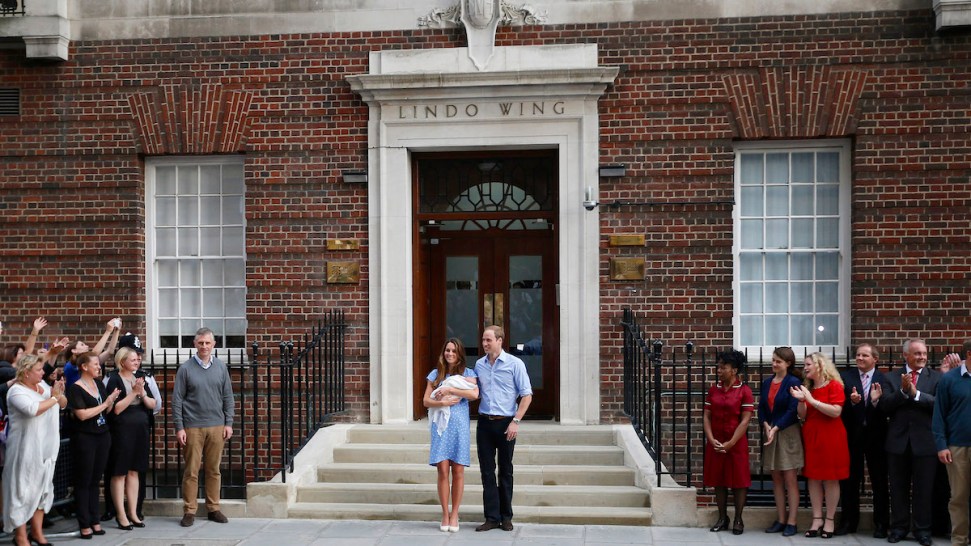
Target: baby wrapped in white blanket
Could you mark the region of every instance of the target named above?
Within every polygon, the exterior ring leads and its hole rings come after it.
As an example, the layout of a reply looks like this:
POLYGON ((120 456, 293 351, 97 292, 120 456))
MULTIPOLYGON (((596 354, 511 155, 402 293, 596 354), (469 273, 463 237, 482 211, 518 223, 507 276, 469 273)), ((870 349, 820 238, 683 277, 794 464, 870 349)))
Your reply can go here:
MULTIPOLYGON (((471 390, 477 387, 476 385, 466 380, 463 376, 457 375, 452 375, 445 379, 440 386, 433 391, 431 395, 431 399, 438 399, 444 387, 449 387, 460 390, 471 390)), ((450 416, 450 406, 444 406, 442 407, 433 407, 429 408, 429 419, 436 427, 437 432, 440 437, 443 434, 447 427, 450 416)))

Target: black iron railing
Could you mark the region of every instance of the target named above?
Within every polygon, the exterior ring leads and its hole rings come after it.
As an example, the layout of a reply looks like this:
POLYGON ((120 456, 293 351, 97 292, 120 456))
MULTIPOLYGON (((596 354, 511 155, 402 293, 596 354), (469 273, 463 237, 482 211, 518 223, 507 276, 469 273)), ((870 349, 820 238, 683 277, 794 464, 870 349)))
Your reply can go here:
POLYGON ((11 16, 21 16, 25 15, 26 0, 0 0, 0 17, 11 16))
MULTIPOLYGON (((333 314, 329 322, 317 325, 304 339, 297 342, 281 343, 279 347, 280 355, 279 368, 282 373, 280 379, 280 434, 283 465, 270 468, 273 473, 286 469, 292 473, 295 457, 316 431, 327 424, 334 415, 345 410, 344 383, 344 341, 346 329, 343 314, 333 314)), ((266 423, 272 421, 271 408, 267 407, 266 423)), ((284 484, 287 476, 285 471, 282 476, 284 484)))
MULTIPOLYGON (((267 350, 253 342, 249 355, 245 349, 215 351, 215 355, 227 363, 232 381, 236 405, 233 437, 227 442, 221 468, 223 497, 229 499, 246 498, 246 483, 269 480, 279 472, 292 471, 293 459, 314 433, 345 409, 344 382, 344 356, 346 325, 343 312, 331 312, 320 321, 300 340, 282 342, 267 350)), ((148 498, 180 498, 183 467, 182 448, 177 444, 169 407, 176 370, 188 356, 184 351, 178 355, 156 351, 150 358, 148 354, 142 368, 152 373, 157 381, 164 407, 156 418, 152 439, 150 469, 147 478, 148 498)))
MULTIPOLYGON (((663 476, 669 476, 681 485, 701 487, 704 460, 703 403, 708 390, 715 382, 716 353, 728 348, 700 348, 689 342, 682 346, 668 347, 662 341, 644 336, 634 312, 628 308, 623 311, 623 340, 624 411, 645 447, 654 460, 659 484, 663 476)), ((750 423, 748 436, 752 473, 752 484, 747 503, 756 507, 773 505, 771 476, 763 469, 761 458, 762 430, 754 413, 750 423)), ((759 400, 762 378, 772 375, 770 354, 746 352, 748 364, 742 378, 759 400)), ((849 347, 841 352, 829 347, 825 352, 840 370, 855 368, 855 352, 849 347)), ((902 366, 902 346, 880 350, 880 369, 884 371, 902 366)), ((959 348, 935 348, 929 348, 928 363, 935 369, 947 353, 960 352, 959 348)), ((797 356, 799 367, 809 351, 797 356)))

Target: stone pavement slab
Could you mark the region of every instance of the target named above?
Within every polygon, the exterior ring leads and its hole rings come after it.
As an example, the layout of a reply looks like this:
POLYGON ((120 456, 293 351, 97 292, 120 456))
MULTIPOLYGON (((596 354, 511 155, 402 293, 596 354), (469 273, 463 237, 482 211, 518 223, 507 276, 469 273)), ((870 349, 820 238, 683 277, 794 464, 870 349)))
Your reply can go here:
MULTIPOLYGON (((107 523, 103 526, 108 534, 91 540, 82 540, 68 535, 77 528, 72 521, 60 520, 48 535, 51 543, 57 546, 287 546, 295 545, 330 546, 454 546, 464 545, 553 546, 615 546, 621 544, 638 544, 654 546, 804 546, 815 544, 822 546, 885 546, 886 540, 872 538, 867 534, 850 535, 823 541, 803 537, 801 533, 786 539, 777 534, 765 534, 761 528, 751 529, 739 537, 728 532, 712 533, 703 528, 642 527, 591 525, 564 525, 516 523, 513 532, 497 530, 480 533, 473 531, 480 521, 463 522, 459 533, 442 533, 438 528, 438 522, 400 521, 274 519, 234 518, 226 525, 200 519, 190 528, 179 527, 179 518, 151 517, 146 520, 147 528, 124 532, 107 523)), ((936 537, 935 546, 947 546, 950 542, 936 537)), ((10 535, 0 534, 0 543, 9 541, 10 535)), ((909 539, 903 546, 917 544, 909 539)))

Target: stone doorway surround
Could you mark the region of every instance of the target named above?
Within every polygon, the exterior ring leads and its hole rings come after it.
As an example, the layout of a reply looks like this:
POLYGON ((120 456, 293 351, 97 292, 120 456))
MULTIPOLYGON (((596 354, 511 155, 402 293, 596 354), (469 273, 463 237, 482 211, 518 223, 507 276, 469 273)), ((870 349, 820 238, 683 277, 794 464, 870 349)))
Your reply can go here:
POLYGON ((465 48, 372 51, 369 73, 346 77, 352 88, 368 104, 369 326, 371 423, 403 423, 412 421, 413 297, 413 236, 411 152, 550 148, 559 150, 559 215, 555 224, 559 247, 560 363, 560 421, 564 424, 597 424, 600 418, 599 329, 599 214, 582 208, 586 187, 598 188, 599 138, 598 99, 617 76, 618 68, 597 66, 597 44, 497 47, 486 70, 477 70, 465 48))

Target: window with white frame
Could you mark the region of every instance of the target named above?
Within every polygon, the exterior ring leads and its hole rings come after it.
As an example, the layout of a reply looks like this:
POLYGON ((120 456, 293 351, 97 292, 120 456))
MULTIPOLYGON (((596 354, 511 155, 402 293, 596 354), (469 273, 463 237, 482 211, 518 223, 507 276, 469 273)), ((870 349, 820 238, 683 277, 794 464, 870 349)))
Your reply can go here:
POLYGON ((237 157, 167 159, 151 161, 147 166, 148 255, 150 296, 149 335, 154 347, 160 349, 192 349, 195 331, 204 325, 214 331, 217 348, 245 348, 246 319, 244 183, 242 159, 237 157))
POLYGON ((737 146, 735 152, 735 185, 737 200, 735 211, 735 343, 746 348, 771 350, 778 345, 813 350, 819 348, 842 348, 849 341, 849 251, 850 147, 846 141, 811 141, 803 142, 745 144, 737 146))

